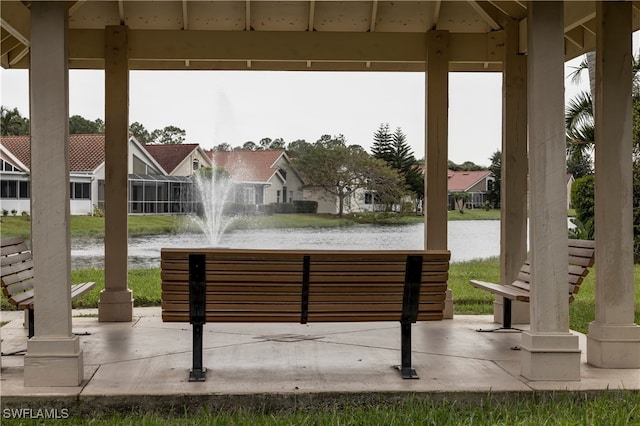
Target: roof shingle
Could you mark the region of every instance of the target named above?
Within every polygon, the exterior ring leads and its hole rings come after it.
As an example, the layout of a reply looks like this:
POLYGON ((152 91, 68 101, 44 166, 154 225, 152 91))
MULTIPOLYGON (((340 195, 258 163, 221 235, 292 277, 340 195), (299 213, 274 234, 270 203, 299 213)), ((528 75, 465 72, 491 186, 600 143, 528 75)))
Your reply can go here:
POLYGON ((184 160, 188 156, 200 146, 197 144, 148 144, 143 145, 150 154, 162 167, 167 173, 171 174, 184 160))
POLYGON ((227 170, 233 178, 240 181, 253 182, 268 182, 277 170, 275 163, 284 154, 284 150, 265 150, 253 151, 240 150, 236 151, 207 151, 215 167, 221 167, 227 170))
MULTIPOLYGON (((103 134, 74 134, 69 136, 69 172, 84 172, 93 171, 101 165, 105 161, 104 142, 105 139, 103 134)), ((0 143, 20 161, 25 165, 30 168, 30 136, 1 136, 0 143)))

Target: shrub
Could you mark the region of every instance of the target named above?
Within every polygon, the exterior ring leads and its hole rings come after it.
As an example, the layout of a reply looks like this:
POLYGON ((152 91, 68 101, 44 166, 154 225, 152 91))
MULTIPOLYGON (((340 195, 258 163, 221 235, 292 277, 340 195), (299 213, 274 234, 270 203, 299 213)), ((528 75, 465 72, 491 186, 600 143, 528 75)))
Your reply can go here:
POLYGON ((584 224, 588 223, 589 221, 593 221, 594 215, 594 199, 595 187, 593 174, 576 179, 574 182, 571 189, 571 202, 575 209, 577 219, 584 224))
POLYGON ((274 209, 274 213, 279 214, 289 214, 296 213, 296 207, 294 204, 290 203, 272 203, 270 204, 274 209))
POLYGON ((302 200, 294 200, 293 204, 294 204, 297 213, 313 213, 313 214, 317 213, 318 205, 318 201, 302 200))
POLYGON ((93 207, 93 211, 92 215, 95 217, 104 217, 104 211, 97 206, 95 204, 93 207))

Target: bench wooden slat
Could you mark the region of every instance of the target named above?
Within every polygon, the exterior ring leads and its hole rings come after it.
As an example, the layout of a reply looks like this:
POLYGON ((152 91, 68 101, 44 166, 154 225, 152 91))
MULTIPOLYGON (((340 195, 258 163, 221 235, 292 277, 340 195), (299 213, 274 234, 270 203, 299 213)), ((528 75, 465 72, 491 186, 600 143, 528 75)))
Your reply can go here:
POLYGON ((0 256, 8 256, 15 255, 22 252, 28 251, 28 247, 24 241, 19 242, 20 238, 18 237, 12 240, 19 241, 11 244, 7 244, 3 243, 0 249, 0 256))
MULTIPOLYGON (((202 253, 206 255, 204 268, 206 272, 207 319, 217 310, 242 312, 242 316, 253 310, 271 313, 267 315, 251 316, 251 321, 259 321, 263 318, 270 319, 279 312, 292 309, 300 314, 304 256, 310 256, 308 309, 310 315, 318 309, 331 313, 331 318, 337 318, 341 315, 354 316, 348 311, 356 311, 356 317, 375 312, 395 311, 395 320, 400 318, 405 282, 405 271, 408 254, 424 256, 419 309, 428 311, 443 309, 448 277, 449 251, 332 251, 312 250, 308 251, 231 249, 215 249, 161 249, 163 316, 174 320, 178 317, 188 322, 189 298, 189 254, 202 253), (178 315, 184 309, 184 316, 178 315)), ((292 321, 300 321, 300 317, 292 317, 292 321)), ((441 314, 428 318, 441 318, 441 314)))
MULTIPOLYGON (((595 254, 595 242, 586 240, 578 240, 568 239, 568 262, 569 260, 567 279, 567 293, 570 301, 574 300, 572 295, 578 293, 580 286, 589 272, 588 268, 594 264, 595 254)), ((518 274, 516 281, 508 285, 502 285, 475 280, 471 280, 470 284, 475 287, 498 295, 508 299, 529 302, 531 267, 528 259, 523 265, 518 274)))
MULTIPOLYGON (((6 265, 2 266, 2 277, 9 275, 17 274, 21 272, 26 271, 33 269, 33 261, 29 255, 25 253, 24 256, 27 258, 23 261, 15 261, 12 259, 3 258, 3 260, 12 260, 11 262, 7 262, 6 265)), ((11 257, 17 257, 16 255, 11 257)))
POLYGON ((33 288, 32 290, 24 291, 13 295, 8 299, 10 303, 16 305, 20 309, 25 309, 29 308, 33 306, 34 298, 34 293, 33 288))
POLYGON ((473 287, 485 290, 488 290, 493 293, 510 299, 527 302, 529 301, 529 292, 509 285, 501 285, 478 280, 470 280, 469 282, 473 287))
MULTIPOLYGON (((278 294, 257 292, 255 293, 240 293, 207 293, 207 300, 219 302, 251 303, 255 302, 278 303, 296 303, 300 304, 301 300, 300 292, 296 293, 284 293, 278 294)), ((309 303, 310 309, 316 303, 324 303, 328 302, 335 303, 387 302, 402 303, 403 294, 399 293, 387 294, 389 293, 354 294, 324 293, 318 294, 314 293, 310 293, 309 298, 309 303)), ((163 300, 169 302, 178 302, 189 303, 189 295, 183 292, 179 293, 165 292, 161 295, 163 300)), ((439 301, 444 300, 444 294, 441 292, 426 292, 420 294, 420 302, 439 301)))
MULTIPOLYGON (((1 238, 0 243, 1 248, 0 257, 0 283, 3 292, 7 297, 9 302, 15 305, 20 309, 34 309, 34 292, 35 282, 34 278, 32 253, 29 251, 26 243, 22 237, 1 238)), ((70 286, 70 295, 72 300, 84 294, 95 286, 95 282, 87 282, 70 286)))
MULTIPOLYGON (((230 323, 284 323, 299 322, 299 314, 288 314, 280 313, 268 314, 252 312, 227 312, 216 314, 207 313, 207 322, 230 323)), ((338 314, 330 313, 309 313, 308 322, 358 322, 381 321, 400 321, 400 315, 398 312, 388 313, 378 313, 374 314, 366 313, 353 313, 346 312, 338 314)), ((189 322, 189 313, 181 312, 163 311, 162 318, 163 322, 189 322)), ((443 303, 437 310, 419 313, 417 321, 438 321, 443 319, 442 310, 445 308, 443 303)))
POLYGON ((26 261, 31 260, 31 254, 29 251, 17 254, 10 256, 4 256, 0 257, 0 267, 5 268, 3 267, 9 266, 15 263, 25 262, 26 261))
POLYGON ((3 293, 8 297, 18 294, 27 290, 33 289, 34 285, 34 279, 27 279, 29 280, 20 281, 11 285, 7 285, 3 286, 3 293))

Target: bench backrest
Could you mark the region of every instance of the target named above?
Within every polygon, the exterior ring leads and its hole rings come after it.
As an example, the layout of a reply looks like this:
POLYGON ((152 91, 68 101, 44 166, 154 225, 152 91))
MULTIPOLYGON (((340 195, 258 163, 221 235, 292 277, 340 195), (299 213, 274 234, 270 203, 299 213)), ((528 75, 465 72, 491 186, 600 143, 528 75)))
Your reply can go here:
POLYGON ((0 240, 0 273, 2 290, 5 296, 7 296, 10 303, 17 305, 20 309, 28 307, 22 304, 23 301, 27 301, 32 302, 34 282, 33 277, 33 262, 31 253, 22 237, 13 237, 0 240))
POLYGON ((203 253, 206 257, 206 320, 213 322, 301 322, 303 282, 305 274, 305 256, 308 280, 307 311, 304 319, 309 322, 356 321, 395 321, 401 318, 407 256, 422 255, 421 286, 417 320, 442 320, 447 283, 450 253, 445 251, 297 251, 219 249, 161 249, 162 284, 162 313, 164 321, 189 322, 189 253, 203 253))
MULTIPOLYGON (((570 300, 573 300, 573 295, 578 293, 581 284, 589 272, 589 267, 593 266, 595 258, 595 241, 588 240, 568 239, 569 261, 568 279, 570 300)), ((511 285, 529 291, 530 289, 530 262, 527 260, 519 272, 517 280, 511 285)))

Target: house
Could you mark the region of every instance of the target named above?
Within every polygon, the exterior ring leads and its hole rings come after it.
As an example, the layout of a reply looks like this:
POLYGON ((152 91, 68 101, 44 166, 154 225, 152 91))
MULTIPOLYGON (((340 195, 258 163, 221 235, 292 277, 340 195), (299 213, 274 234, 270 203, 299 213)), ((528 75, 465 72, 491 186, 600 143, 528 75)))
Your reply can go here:
POLYGON ((215 168, 220 167, 229 172, 235 184, 234 202, 247 205, 253 205, 280 203, 292 203, 299 200, 303 200, 302 179, 291 165, 291 161, 284 150, 259 150, 255 151, 241 150, 233 151, 207 151, 215 168))
MULTIPOLYGON (((92 213, 99 197, 99 180, 104 180, 104 166, 105 162, 104 147, 104 135, 70 135, 69 142, 70 208, 70 214, 75 215, 92 213)), ((0 159, 2 164, 0 177, 2 190, 0 196, 3 210, 30 213, 30 136, 2 136, 0 140, 0 159)))
MULTIPOLYGON (((194 202, 189 198, 191 182, 189 178, 169 176, 164 168, 134 136, 130 136, 127 163, 129 173, 128 204, 129 213, 188 213, 194 211, 194 202)), ((105 153, 105 138, 103 134, 75 134, 69 136, 70 213, 74 215, 90 215, 104 209, 105 153)), ((2 210, 19 214, 23 212, 30 213, 30 136, 2 136, 0 140, 0 198, 2 210)))
POLYGON ((491 171, 487 170, 471 171, 455 171, 448 169, 448 176, 449 210, 455 210, 455 202, 451 193, 458 192, 466 192, 470 194, 471 198, 465 205, 466 208, 480 208, 484 207, 490 188, 490 182, 495 181, 491 175, 491 171))
MULTIPOLYGON (((380 202, 379 197, 375 191, 369 190, 362 188, 357 188, 355 191, 344 199, 343 213, 376 212, 380 212, 385 210, 386 206, 380 202)), ((318 204, 317 213, 328 214, 339 214, 339 201, 337 196, 329 193, 323 189, 317 188, 305 188, 304 193, 304 199, 316 201, 318 204)))
POLYGON ((212 167, 212 163, 210 158, 204 150, 197 144, 145 144, 144 147, 151 155, 162 167, 166 171, 169 176, 189 176, 199 169, 205 167, 212 167))
POLYGON ((574 207, 573 206, 571 202, 571 192, 572 186, 575 181, 574 177, 571 173, 567 173, 566 177, 567 187, 567 210, 568 210, 574 207))

